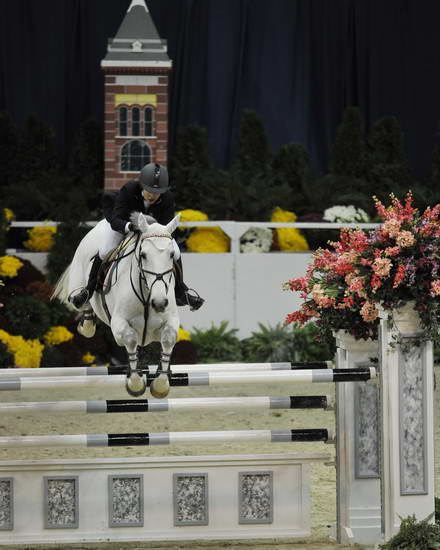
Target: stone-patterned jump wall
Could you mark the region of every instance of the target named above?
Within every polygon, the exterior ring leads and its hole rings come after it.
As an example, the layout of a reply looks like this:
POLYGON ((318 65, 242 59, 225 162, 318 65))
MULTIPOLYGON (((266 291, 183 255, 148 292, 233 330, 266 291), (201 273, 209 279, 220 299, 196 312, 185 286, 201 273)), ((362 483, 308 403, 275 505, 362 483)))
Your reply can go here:
POLYGON ((108 540, 119 541, 210 539, 296 537, 310 534, 309 464, 315 462, 329 461, 329 454, 298 454, 185 457, 55 460, 2 462, 0 466, 0 545, 35 543, 92 542, 108 540))

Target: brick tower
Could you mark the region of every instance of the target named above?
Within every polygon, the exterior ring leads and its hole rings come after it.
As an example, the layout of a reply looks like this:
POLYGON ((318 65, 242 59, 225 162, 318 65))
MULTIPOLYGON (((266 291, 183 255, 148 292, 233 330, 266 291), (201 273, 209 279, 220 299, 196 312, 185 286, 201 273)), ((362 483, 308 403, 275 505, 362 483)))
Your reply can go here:
POLYGON ((167 163, 168 115, 168 84, 172 63, 167 54, 166 41, 160 38, 144 0, 132 0, 124 19, 115 37, 109 40, 106 56, 101 62, 105 80, 105 118, 104 125, 105 179, 104 186, 105 190, 117 190, 127 181, 136 176, 141 168, 149 162, 167 163))

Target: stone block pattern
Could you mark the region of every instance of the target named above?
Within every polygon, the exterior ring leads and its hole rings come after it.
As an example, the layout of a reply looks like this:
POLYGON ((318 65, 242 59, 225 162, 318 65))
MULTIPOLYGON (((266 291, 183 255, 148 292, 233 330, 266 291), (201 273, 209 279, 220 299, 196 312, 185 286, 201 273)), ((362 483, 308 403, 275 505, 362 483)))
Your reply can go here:
POLYGON ((272 492, 272 476, 270 471, 266 473, 246 473, 240 475, 240 483, 239 487, 240 501, 240 509, 239 511, 240 523, 271 523, 273 515, 272 512, 273 503, 272 492))

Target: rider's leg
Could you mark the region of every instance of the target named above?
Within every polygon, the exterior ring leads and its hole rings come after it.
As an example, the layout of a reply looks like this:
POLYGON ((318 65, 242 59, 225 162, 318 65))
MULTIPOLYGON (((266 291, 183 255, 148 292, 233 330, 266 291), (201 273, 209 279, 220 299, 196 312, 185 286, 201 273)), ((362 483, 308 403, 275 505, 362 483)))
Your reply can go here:
POLYGON ((181 257, 175 259, 174 266, 175 264, 175 291, 176 303, 178 306, 182 306, 189 305, 191 310, 198 310, 203 304, 205 300, 198 295, 191 294, 189 289, 183 280, 183 269, 181 257))
POLYGON ((93 260, 86 287, 82 288, 78 293, 70 297, 70 302, 78 309, 84 306, 90 299, 96 287, 98 279, 99 271, 104 260, 111 251, 115 249, 123 238, 122 234, 113 230, 107 220, 103 237, 103 238, 99 247, 99 252, 92 258, 93 260))

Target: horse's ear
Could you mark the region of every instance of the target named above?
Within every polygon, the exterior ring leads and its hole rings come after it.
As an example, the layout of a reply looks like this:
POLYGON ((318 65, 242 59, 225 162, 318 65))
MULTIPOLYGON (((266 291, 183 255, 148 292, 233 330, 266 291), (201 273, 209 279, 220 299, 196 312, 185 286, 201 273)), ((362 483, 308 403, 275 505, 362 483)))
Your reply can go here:
POLYGON ((179 213, 166 225, 167 231, 171 234, 175 231, 177 227, 180 220, 180 213, 179 213))
POLYGON ((141 213, 139 213, 138 216, 137 224, 139 229, 142 233, 147 233, 149 229, 149 225, 148 221, 145 216, 141 213))

